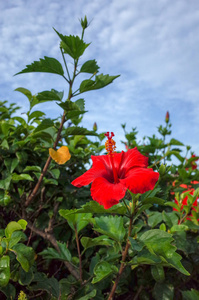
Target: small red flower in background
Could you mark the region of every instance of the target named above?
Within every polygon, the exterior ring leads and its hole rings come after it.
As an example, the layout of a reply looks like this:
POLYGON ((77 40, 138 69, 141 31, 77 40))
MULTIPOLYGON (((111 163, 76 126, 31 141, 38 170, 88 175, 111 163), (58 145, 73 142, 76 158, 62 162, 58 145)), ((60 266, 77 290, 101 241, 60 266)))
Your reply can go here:
POLYGON ((91 156, 93 163, 92 168, 73 181, 72 184, 77 187, 81 187, 92 183, 91 190, 91 197, 106 209, 107 209, 119 203, 119 200, 124 197, 127 189, 128 189, 133 193, 145 193, 145 192, 153 189, 159 177, 159 173, 153 171, 153 169, 148 169, 148 158, 142 155, 136 148, 128 150, 127 152, 115 153, 115 143, 112 138, 114 135, 112 131, 110 137, 108 132, 105 134, 108 139, 105 145, 108 155, 95 156, 91 156))
MULTIPOLYGON (((191 162, 191 166, 192 170, 193 170, 197 168, 197 163, 195 162, 199 160, 199 159, 195 159, 197 160, 191 162)), ((197 156, 194 154, 191 156, 193 158, 197 156)))
MULTIPOLYGON (((175 197, 175 202, 179 207, 180 205, 180 210, 182 211, 185 204, 185 207, 188 203, 188 196, 185 196, 185 197, 182 202, 183 203, 179 203, 175 197)), ((184 188, 188 188, 189 189, 183 192, 184 193, 188 191, 190 191, 190 195, 193 195, 195 190, 193 189, 195 188, 191 188, 185 184, 181 184, 180 187, 184 188)), ((197 196, 197 198, 193 204, 192 203, 192 208, 191 210, 195 210, 196 211, 195 207, 197 207, 199 198, 197 196)), ((198 181, 194 181, 192 183, 194 184, 198 184, 199 183, 198 181)), ((192 214, 190 210, 190 213, 189 212, 188 216, 192 216, 192 214)), ((187 220, 192 220, 188 217, 186 217, 187 220)), ((177 209, 173 208, 174 211, 177 211, 177 209)))

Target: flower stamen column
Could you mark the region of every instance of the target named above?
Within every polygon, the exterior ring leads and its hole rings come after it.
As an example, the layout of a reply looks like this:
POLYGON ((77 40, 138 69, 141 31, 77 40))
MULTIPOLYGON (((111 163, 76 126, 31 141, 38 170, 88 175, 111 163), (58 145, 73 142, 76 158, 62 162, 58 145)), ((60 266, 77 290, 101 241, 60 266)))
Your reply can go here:
POLYGON ((113 161, 114 153, 116 148, 115 144, 116 145, 115 141, 111 138, 115 135, 114 134, 112 131, 110 135, 109 136, 109 132, 108 132, 104 135, 106 136, 108 140, 105 143, 105 148, 110 158, 111 163, 113 172, 114 180, 114 182, 115 184, 119 182, 117 173, 114 163, 114 159, 113 161))

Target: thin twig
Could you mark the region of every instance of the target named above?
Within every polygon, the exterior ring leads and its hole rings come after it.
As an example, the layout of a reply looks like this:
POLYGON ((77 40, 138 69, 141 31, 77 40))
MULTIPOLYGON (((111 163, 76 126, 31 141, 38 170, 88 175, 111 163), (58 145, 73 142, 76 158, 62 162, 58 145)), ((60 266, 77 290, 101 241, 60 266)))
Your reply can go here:
POLYGON ((82 261, 80 247, 78 234, 76 226, 75 228, 75 236, 76 238, 77 248, 79 259, 79 268, 80 280, 82 284, 82 261))
MULTIPOLYGON (((29 206, 29 205, 33 200, 36 195, 37 192, 47 171, 51 161, 51 157, 49 156, 43 169, 39 179, 35 187, 30 195, 27 199, 25 203, 25 207, 29 206)), ((62 129, 65 122, 65 113, 64 111, 62 118, 58 132, 55 143, 54 142, 53 149, 55 149, 60 139, 62 129)))
POLYGON ((129 241, 129 237, 131 234, 132 226, 132 222, 133 218, 131 215, 129 226, 128 236, 126 244, 125 249, 123 252, 122 256, 122 260, 119 271, 118 273, 115 281, 109 296, 108 299, 108 300, 112 300, 114 296, 115 292, 116 289, 121 276, 125 267, 125 262, 129 247, 130 247, 129 241))
MULTIPOLYGON (((60 250, 56 240, 53 234, 51 233, 46 232, 41 230, 37 228, 29 221, 28 222, 27 227, 31 229, 33 232, 42 237, 46 240, 48 240, 53 246, 57 251, 59 254, 60 252, 60 250)), ((64 262, 64 263, 67 268, 72 275, 78 280, 80 279, 80 276, 77 271, 69 262, 65 261, 64 262)))

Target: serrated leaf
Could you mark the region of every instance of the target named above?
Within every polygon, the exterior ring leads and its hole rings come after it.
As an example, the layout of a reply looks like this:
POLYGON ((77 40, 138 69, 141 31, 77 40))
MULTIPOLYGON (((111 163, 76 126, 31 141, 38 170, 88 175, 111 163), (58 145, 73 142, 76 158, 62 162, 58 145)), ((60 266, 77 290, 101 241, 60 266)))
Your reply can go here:
POLYGON ((48 248, 45 250, 39 253, 39 255, 42 255, 44 259, 56 259, 66 261, 71 261, 72 257, 71 258, 71 254, 65 243, 63 244, 59 242, 57 242, 58 246, 59 246, 60 252, 53 248, 48 248))
POLYGON ((162 222, 162 214, 159 212, 152 212, 149 216, 148 221, 148 225, 153 228, 158 224, 161 222, 162 222))
POLYGON ((199 291, 194 289, 189 290, 191 291, 181 291, 181 292, 183 296, 183 300, 195 300, 199 299, 199 291))
POLYGON ((173 239, 172 235, 167 232, 157 229, 151 229, 151 230, 144 233, 139 237, 139 240, 143 242, 149 251, 151 253, 161 258, 162 261, 175 268, 185 275, 189 275, 189 274, 182 265, 180 261, 181 260, 181 256, 174 251, 176 251, 176 247, 171 244, 173 240, 173 239))
POLYGON ((114 242, 107 237, 108 236, 102 235, 104 236, 100 236, 96 238, 83 237, 81 239, 81 243, 83 246, 85 250, 91 247, 93 247, 99 245, 103 246, 104 245, 111 246, 113 243, 114 242))
POLYGON ((75 135, 86 135, 97 136, 98 134, 96 132, 87 130, 86 128, 80 127, 70 127, 66 128, 64 132, 66 136, 75 135))
POLYGON ((37 132, 45 130, 46 128, 53 127, 54 125, 53 121, 50 119, 44 119, 36 128, 33 132, 33 134, 37 133, 37 132))
POLYGON ((145 198, 142 202, 142 204, 153 204, 164 205, 165 201, 163 199, 156 197, 147 197, 149 198, 145 198))
POLYGON ((15 74, 16 75, 25 73, 36 72, 44 72, 56 74, 63 76, 64 74, 64 72, 62 66, 59 61, 54 58, 44 56, 44 59, 40 59, 39 61, 35 61, 31 64, 30 65, 26 65, 26 68, 22 70, 22 71, 15 74))
POLYGON ((95 217, 94 220, 94 226, 93 230, 94 230, 108 236, 114 240, 120 242, 122 242, 124 238, 126 233, 123 223, 123 218, 119 216, 102 216, 100 217, 95 217))
POLYGON ((58 32, 58 31, 54 29, 56 33, 57 33, 61 40, 60 46, 62 47, 65 53, 69 55, 74 59, 78 59, 83 54, 85 50, 90 44, 87 44, 81 39, 77 36, 71 36, 73 35, 67 36, 63 35, 58 32))
POLYGON ((58 93, 59 92, 55 92, 55 90, 50 90, 52 91, 44 91, 37 94, 36 97, 38 100, 39 101, 55 101, 53 100, 61 101, 62 99, 58 93))
POLYGON ((113 80, 120 76, 121 75, 113 76, 109 76, 108 74, 106 75, 101 74, 96 76, 95 80, 92 80, 90 79, 82 81, 81 85, 80 83, 80 89, 79 87, 80 93, 82 93, 88 91, 102 88, 113 82, 113 80))
POLYGON ((93 74, 98 72, 99 69, 99 65, 98 67, 96 60, 89 60, 85 62, 82 66, 80 70, 80 72, 89 73, 93 74))
POLYGON ((175 145, 184 146, 184 144, 177 140, 173 138, 172 138, 169 143, 171 145, 175 145))
POLYGON ((179 231, 184 231, 188 230, 188 226, 187 226, 183 224, 178 224, 180 225, 176 225, 172 226, 170 230, 172 234, 173 233, 179 231))
POLYGON ((124 215, 126 212, 126 208, 120 203, 116 205, 115 205, 109 209, 104 209, 104 207, 96 202, 95 201, 91 201, 89 202, 82 206, 83 207, 79 209, 65 210, 63 209, 59 210, 60 215, 62 215, 65 219, 67 216, 68 215, 76 213, 84 213, 101 214, 105 213, 108 214, 119 214, 124 215))
POLYGON ((89 220, 92 216, 92 214, 88 213, 82 213, 76 214, 78 213, 71 214, 67 214, 67 210, 61 210, 60 209, 59 214, 67 220, 70 227, 74 230, 76 229, 78 233, 80 231, 89 224, 90 220, 89 220))
POLYGON ((95 277, 93 278, 92 283, 94 284, 106 278, 112 274, 113 272, 117 272, 118 270, 116 266, 112 265, 111 265, 107 262, 99 262, 95 267, 94 269, 94 273, 95 277))

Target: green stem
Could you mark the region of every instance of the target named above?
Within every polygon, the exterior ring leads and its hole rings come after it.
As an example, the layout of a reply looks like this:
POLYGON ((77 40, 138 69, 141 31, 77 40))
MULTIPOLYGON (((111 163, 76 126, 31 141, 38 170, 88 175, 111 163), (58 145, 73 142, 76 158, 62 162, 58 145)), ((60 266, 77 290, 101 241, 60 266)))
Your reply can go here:
POLYGON ((70 80, 71 82, 70 75, 67 65, 64 55, 63 50, 60 46, 60 49, 63 59, 65 65, 69 80, 64 76, 64 77, 67 81, 69 84, 70 80))

